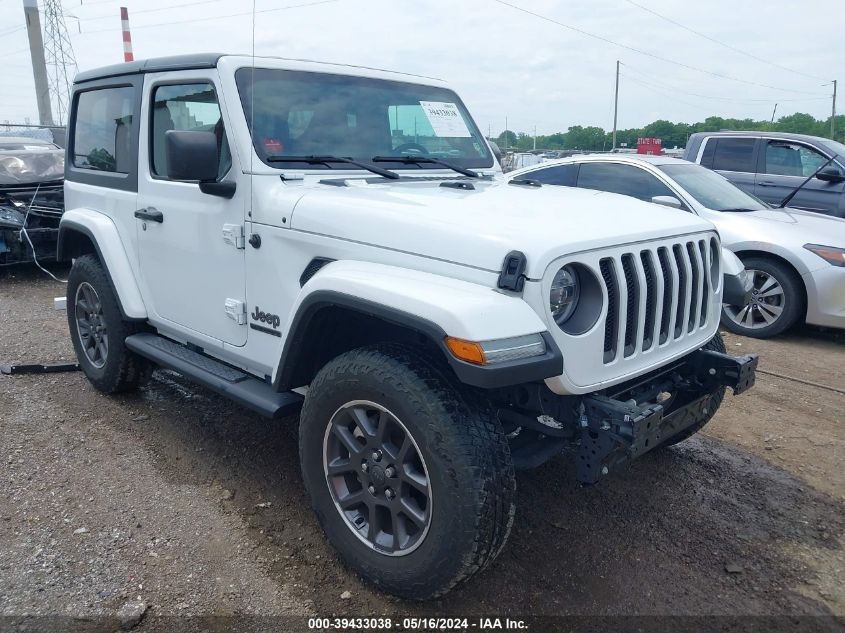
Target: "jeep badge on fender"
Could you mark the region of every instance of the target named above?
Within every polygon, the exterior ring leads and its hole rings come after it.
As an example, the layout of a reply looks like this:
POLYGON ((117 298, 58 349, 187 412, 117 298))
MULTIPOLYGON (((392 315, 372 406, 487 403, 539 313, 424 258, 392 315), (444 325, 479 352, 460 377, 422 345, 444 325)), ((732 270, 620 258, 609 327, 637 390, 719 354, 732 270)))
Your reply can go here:
MULTIPOLYGON (((107 394, 138 388, 154 366, 163 366, 273 420, 296 420, 303 485, 325 535, 349 566, 385 591, 415 600, 437 598, 489 565, 503 548, 515 519, 515 469, 536 467, 550 459, 574 459, 577 480, 590 485, 642 454, 675 444, 698 432, 717 412, 729 386, 737 395, 754 384, 756 356, 728 356, 718 332, 724 285, 720 238, 713 225, 697 216, 626 197, 574 188, 506 183, 489 145, 457 94, 440 80, 346 65, 198 53, 82 71, 75 79, 68 147, 98 149, 68 155, 58 257, 73 262, 67 287, 69 330, 81 368, 94 386, 107 394), (135 210, 153 208, 158 219, 141 232, 135 210), (244 249, 244 237, 260 229, 263 247, 244 249)), ((660 462, 667 481, 684 453, 660 462)))
POLYGON ((262 312, 257 305, 254 311, 250 316, 253 320, 262 322, 272 326, 275 330, 280 324, 280 318, 278 315, 262 312))

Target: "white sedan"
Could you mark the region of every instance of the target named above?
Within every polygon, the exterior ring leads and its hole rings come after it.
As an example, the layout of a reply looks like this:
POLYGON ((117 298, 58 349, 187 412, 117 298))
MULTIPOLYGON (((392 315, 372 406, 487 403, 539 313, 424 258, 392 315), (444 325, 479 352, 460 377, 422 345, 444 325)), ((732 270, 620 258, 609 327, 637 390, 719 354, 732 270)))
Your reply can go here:
POLYGON ((791 209, 773 208, 736 187, 720 175, 696 164, 668 157, 625 154, 579 156, 545 163, 507 174, 508 181, 536 186, 559 185, 619 193, 696 214, 713 222, 719 230, 723 244, 737 254, 754 279, 750 301, 742 305, 724 305, 722 321, 724 327, 736 333, 761 338, 777 335, 798 322, 845 329, 845 219, 791 209))

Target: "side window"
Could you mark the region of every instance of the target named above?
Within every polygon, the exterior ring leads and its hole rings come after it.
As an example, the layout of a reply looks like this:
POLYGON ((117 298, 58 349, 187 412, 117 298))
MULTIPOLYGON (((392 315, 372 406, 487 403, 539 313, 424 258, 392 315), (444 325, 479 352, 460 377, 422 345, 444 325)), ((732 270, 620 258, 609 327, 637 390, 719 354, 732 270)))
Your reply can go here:
POLYGON ((700 164, 709 169, 713 169, 713 157, 716 145, 718 139, 711 137, 705 141, 705 145, 701 155, 700 164))
POLYGON ((169 85, 157 86, 153 91, 150 137, 150 167, 153 174, 163 178, 167 178, 167 162, 165 144, 165 133, 170 130, 205 131, 214 133, 217 139, 218 155, 218 177, 225 175, 231 165, 231 155, 216 94, 212 85, 205 83, 169 85))
POLYGON ((754 150, 756 139, 750 138, 718 138, 716 142, 713 158, 712 169, 718 170, 753 173, 756 171, 753 162, 754 150))
POLYGON ((634 166, 619 164, 596 162, 594 163, 581 163, 577 184, 579 188, 593 189, 630 196, 641 200, 650 201, 653 196, 678 196, 658 179, 644 170, 634 166))
POLYGON ((133 115, 134 87, 120 87, 92 90, 80 93, 77 99, 72 145, 73 151, 73 165, 78 168, 119 173, 129 173, 132 155, 131 133, 133 115))
MULTIPOLYGON (((806 177, 811 175, 827 161, 826 157, 814 149, 800 144, 781 141, 769 141, 766 146, 765 161, 765 174, 806 177)), ((832 165, 838 169, 838 165, 832 165)))
POLYGON ((578 171, 578 164, 566 164, 533 171, 525 175, 525 178, 532 179, 544 184, 564 186, 575 187, 578 171))

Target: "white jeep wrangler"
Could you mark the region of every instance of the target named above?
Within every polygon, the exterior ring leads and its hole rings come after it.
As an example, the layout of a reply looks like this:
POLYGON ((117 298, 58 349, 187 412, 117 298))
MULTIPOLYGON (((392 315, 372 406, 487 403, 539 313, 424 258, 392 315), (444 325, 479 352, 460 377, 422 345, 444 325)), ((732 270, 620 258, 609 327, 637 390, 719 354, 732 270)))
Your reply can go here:
POLYGON ((717 334, 724 283, 719 238, 711 223, 613 194, 545 187, 529 180, 505 182, 490 148, 456 94, 437 80, 350 66, 220 55, 196 55, 134 62, 81 73, 74 84, 66 166, 66 210, 61 222, 58 257, 73 262, 67 293, 69 330, 82 368, 95 387, 107 393, 135 389, 156 365, 171 369, 271 419, 299 415, 300 458, 305 487, 327 538, 355 571, 395 594, 420 600, 442 594, 491 563, 506 541, 515 513, 514 468, 534 467, 570 448, 580 482, 593 483, 626 461, 691 436, 714 415, 728 386, 738 393, 753 385, 756 357, 728 357, 717 334))

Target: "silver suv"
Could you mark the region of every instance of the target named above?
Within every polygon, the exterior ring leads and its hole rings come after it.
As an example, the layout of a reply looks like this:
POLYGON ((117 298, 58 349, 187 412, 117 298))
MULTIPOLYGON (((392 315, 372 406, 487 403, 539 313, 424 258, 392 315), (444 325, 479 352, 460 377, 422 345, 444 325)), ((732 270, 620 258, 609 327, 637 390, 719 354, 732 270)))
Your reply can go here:
POLYGON ((733 132, 707 132, 691 134, 683 158, 718 172, 743 190, 776 207, 797 187, 830 159, 835 158, 804 186, 789 203, 790 207, 845 218, 845 145, 829 139, 799 134, 737 131, 733 132))

